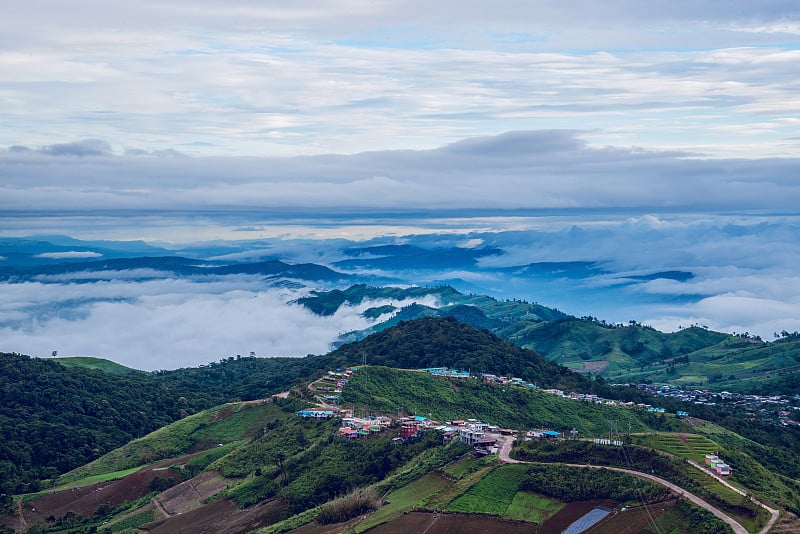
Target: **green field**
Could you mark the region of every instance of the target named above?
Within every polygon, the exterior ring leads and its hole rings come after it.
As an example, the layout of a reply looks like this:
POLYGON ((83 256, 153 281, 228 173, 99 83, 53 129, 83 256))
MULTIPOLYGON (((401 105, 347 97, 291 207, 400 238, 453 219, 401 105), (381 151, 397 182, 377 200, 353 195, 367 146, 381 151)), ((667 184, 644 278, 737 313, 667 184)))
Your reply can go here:
POLYGON ((456 499, 448 506, 447 510, 452 512, 475 513, 483 513, 503 516, 511 504, 527 472, 527 465, 506 465, 497 467, 464 494, 456 499))
POLYGON ((706 454, 716 454, 721 453, 722 448, 714 441, 705 436, 694 434, 683 434, 661 433, 656 435, 646 434, 632 435, 631 437, 633 444, 657 449, 682 458, 693 460, 703 465, 706 454))
POLYGON ((61 357, 54 360, 66 367, 96 369, 110 374, 123 375, 127 375, 135 373, 144 373, 141 371, 135 370, 105 359, 92 357, 61 357))
POLYGON ((59 483, 73 483, 91 476, 128 469, 160 460, 177 457, 198 450, 213 448, 220 444, 226 444, 240 439, 256 428, 263 426, 264 422, 279 417, 288 416, 272 404, 237 405, 225 405, 184 418, 111 452, 95 461, 64 475, 59 479, 59 483))
POLYGON ((533 493, 524 491, 519 491, 514 496, 512 501, 504 513, 503 517, 510 519, 542 524, 560 510, 565 505, 562 502, 533 493))

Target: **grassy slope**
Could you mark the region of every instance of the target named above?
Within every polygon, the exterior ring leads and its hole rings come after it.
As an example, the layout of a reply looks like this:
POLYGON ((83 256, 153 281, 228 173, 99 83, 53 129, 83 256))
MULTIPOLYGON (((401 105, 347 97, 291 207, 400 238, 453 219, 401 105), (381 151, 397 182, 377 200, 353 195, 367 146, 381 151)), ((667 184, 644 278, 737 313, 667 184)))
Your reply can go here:
POLYGON ((59 477, 59 483, 73 482, 104 473, 119 471, 165 459, 178 457, 189 453, 208 449, 241 439, 255 428, 260 427, 263 421, 276 417, 281 410, 272 404, 235 404, 222 406, 187 417, 115 450, 88 464, 59 477))
POLYGON ((116 363, 106 359, 91 357, 61 357, 54 360, 65 367, 76 368, 83 368, 96 369, 110 374, 121 375, 128 375, 142 372, 116 363))
POLYGON ((407 412, 431 417, 440 421, 469 418, 481 419, 491 423, 514 428, 552 427, 564 431, 575 428, 584 435, 600 435, 608 432, 610 421, 615 421, 618 428, 629 428, 634 431, 643 431, 660 424, 676 429, 682 428, 682 422, 673 417, 658 418, 646 412, 571 400, 544 393, 511 386, 506 387, 483 384, 474 379, 451 381, 416 371, 407 371, 378 367, 365 367, 354 375, 343 392, 344 403, 395 414, 400 407, 407 412))

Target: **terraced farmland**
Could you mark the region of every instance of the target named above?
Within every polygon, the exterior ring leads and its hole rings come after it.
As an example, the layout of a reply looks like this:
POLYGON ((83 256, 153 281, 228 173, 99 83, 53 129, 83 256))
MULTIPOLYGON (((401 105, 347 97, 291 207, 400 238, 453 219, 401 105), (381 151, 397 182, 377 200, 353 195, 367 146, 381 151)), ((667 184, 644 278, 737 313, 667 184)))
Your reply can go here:
POLYGON ((676 456, 702 463, 704 462, 705 455, 710 454, 716 454, 720 452, 721 448, 717 443, 707 437, 695 434, 671 433, 662 433, 655 435, 632 435, 632 443, 662 451, 676 456))

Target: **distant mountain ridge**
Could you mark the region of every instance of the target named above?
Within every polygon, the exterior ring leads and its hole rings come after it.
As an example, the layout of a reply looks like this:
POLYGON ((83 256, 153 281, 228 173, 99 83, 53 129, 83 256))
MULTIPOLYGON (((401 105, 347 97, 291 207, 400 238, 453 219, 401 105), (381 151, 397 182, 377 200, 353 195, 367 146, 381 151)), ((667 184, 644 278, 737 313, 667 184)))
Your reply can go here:
POLYGON ((450 287, 383 288, 357 285, 344 290, 317 291, 297 302, 316 313, 332 314, 341 306, 359 304, 366 300, 435 298, 438 304, 434 307, 417 303, 390 310, 394 315, 365 330, 342 334, 340 343, 353 342, 402 322, 425 317, 453 317, 476 328, 488 330, 518 346, 535 350, 546 358, 564 365, 575 371, 599 375, 612 382, 646 382, 669 383, 681 386, 743 391, 762 390, 774 381, 777 393, 797 393, 790 376, 800 377, 800 338, 790 336, 768 343, 745 334, 735 335, 712 331, 696 324, 672 333, 664 333, 634 321, 624 324, 610 324, 592 317, 576 318, 554 309, 517 300, 498 300, 487 296, 465 295, 450 287))
MULTIPOLYGON (((64 236, 38 236, 27 238, 0 238, 0 282, 86 283, 123 277, 132 282, 174 277, 190 277, 201 281, 211 276, 260 275, 268 286, 312 290, 310 295, 295 301, 319 316, 333 316, 343 305, 356 306, 372 300, 376 304, 362 313, 365 318, 378 322, 365 330, 342 333, 334 348, 405 321, 426 317, 452 317, 480 329, 486 329, 521 347, 532 349, 579 372, 598 374, 613 382, 662 382, 688 387, 737 390, 764 390, 774 383, 778 392, 796 392, 793 380, 800 374, 800 339, 787 337, 768 343, 743 333, 737 336, 708 330, 696 324, 673 333, 662 333, 639 323, 611 324, 592 317, 576 318, 551 307, 515 299, 499 299, 483 295, 480 289, 470 293, 463 289, 474 284, 452 277, 461 290, 434 279, 439 275, 477 269, 492 276, 501 273, 509 280, 544 280, 545 284, 578 285, 587 278, 612 276, 602 266, 588 261, 542 262, 510 267, 481 266, 479 260, 502 256, 503 251, 490 245, 468 248, 451 245, 440 247, 400 244, 343 247, 340 251, 346 258, 328 266, 314 263, 289 263, 268 255, 269 247, 260 241, 236 245, 212 244, 173 250, 142 242, 84 241, 64 236), (428 284, 387 286, 394 272, 429 280, 428 284), (242 254, 259 245, 264 254, 242 254), (385 273, 376 276, 371 269, 385 273)), ((625 287, 660 279, 684 282, 695 276, 689 271, 669 270, 614 276, 615 286, 625 287)), ((34 305, 24 311, 46 322, 54 310, 70 318, 71 307, 90 301, 78 299, 48 307, 34 305)), ((7 324, 14 328, 23 323, 12 314, 7 324)))
POLYGON ((31 279, 39 276, 76 274, 86 272, 97 273, 119 271, 132 271, 140 269, 147 269, 177 276, 219 275, 246 274, 291 278, 313 281, 345 281, 349 279, 348 275, 337 272, 327 267, 311 263, 299 264, 289 264, 278 260, 274 260, 251 263, 238 263, 221 265, 206 261, 177 256, 150 256, 146 257, 119 258, 85 261, 62 262, 44 265, 21 267, 0 265, 0 280, 10 280, 31 279))

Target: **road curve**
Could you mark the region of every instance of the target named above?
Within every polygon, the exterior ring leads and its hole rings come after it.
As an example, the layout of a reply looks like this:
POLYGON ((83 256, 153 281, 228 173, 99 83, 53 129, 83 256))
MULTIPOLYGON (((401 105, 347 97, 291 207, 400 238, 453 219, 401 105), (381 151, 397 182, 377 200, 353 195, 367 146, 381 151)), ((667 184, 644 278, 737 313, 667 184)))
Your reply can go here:
POLYGON ((688 460, 688 463, 715 479, 728 488, 737 493, 748 498, 769 512, 771 516, 770 519, 764 527, 756 534, 766 534, 778 520, 780 514, 779 510, 774 509, 762 502, 752 498, 747 493, 732 485, 720 476, 705 468, 693 460, 688 460))
MULTIPOLYGON (((645 473, 622 468, 611 467, 586 464, 569 464, 562 463, 558 464, 546 464, 549 465, 563 465, 572 467, 596 469, 607 469, 612 471, 623 472, 641 478, 646 479, 666 487, 676 494, 707 510, 726 523, 731 527, 735 534, 749 534, 747 530, 739 523, 729 516, 695 495, 690 493, 676 485, 659 477, 645 473)), ((509 437, 502 440, 502 445, 498 453, 500 460, 506 463, 527 463, 534 464, 539 462, 525 462, 510 458, 510 452, 513 445, 514 437, 509 437)), ((768 525, 766 530, 772 525, 768 525)))

